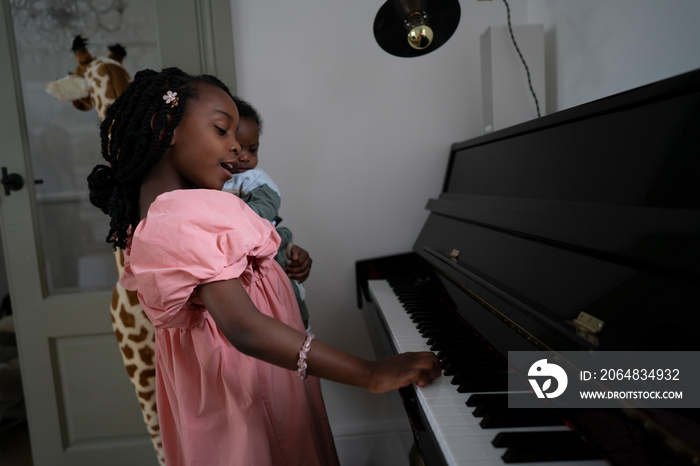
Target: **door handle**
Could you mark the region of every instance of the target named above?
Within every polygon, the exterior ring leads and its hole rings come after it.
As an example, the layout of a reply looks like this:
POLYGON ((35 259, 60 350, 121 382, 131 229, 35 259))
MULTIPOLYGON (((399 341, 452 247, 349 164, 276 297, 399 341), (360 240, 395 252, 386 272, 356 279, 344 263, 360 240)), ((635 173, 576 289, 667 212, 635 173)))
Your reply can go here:
POLYGON ((0 181, 4 187, 5 195, 11 195, 11 191, 17 191, 21 189, 24 185, 24 181, 21 175, 14 173, 8 174, 6 167, 2 167, 2 177, 0 181))

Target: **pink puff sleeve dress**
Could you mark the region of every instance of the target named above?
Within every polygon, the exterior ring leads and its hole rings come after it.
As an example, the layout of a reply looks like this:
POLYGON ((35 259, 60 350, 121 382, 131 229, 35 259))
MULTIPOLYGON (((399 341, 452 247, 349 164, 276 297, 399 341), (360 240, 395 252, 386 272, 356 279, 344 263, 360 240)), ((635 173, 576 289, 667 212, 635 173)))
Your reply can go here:
POLYGON ((236 350, 223 335, 197 295, 196 287, 201 284, 237 278, 260 311, 302 332, 304 328, 289 280, 274 258, 280 241, 272 225, 259 217, 242 201, 229 193, 211 190, 193 189, 163 193, 151 205, 147 215, 135 229, 125 256, 125 272, 120 282, 128 289, 136 289, 146 314, 156 329, 156 400, 166 462, 169 466, 298 465, 339 465, 317 377, 300 378, 292 371, 277 367, 245 355, 236 350))

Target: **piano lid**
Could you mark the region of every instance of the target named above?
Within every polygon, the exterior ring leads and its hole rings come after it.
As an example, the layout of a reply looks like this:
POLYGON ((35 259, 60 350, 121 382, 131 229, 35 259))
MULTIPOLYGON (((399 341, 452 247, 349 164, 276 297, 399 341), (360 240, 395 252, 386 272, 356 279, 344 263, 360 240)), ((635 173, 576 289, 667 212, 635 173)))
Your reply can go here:
POLYGON ((543 349, 699 349, 700 337, 700 196, 700 69, 454 145, 440 198, 428 201, 430 214, 413 250, 437 268, 445 279, 461 288, 482 304, 483 311, 491 313, 534 340, 543 349))

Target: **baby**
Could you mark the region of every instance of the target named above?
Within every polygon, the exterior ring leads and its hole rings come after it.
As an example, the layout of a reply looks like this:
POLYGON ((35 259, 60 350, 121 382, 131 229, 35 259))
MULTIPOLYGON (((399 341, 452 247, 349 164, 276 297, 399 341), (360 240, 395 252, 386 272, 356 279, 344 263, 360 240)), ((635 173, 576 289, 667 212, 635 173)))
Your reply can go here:
MULTIPOLYGON (((269 176, 261 169, 257 167, 258 163, 259 138, 262 131, 262 120, 256 109, 239 97, 234 97, 234 102, 238 108, 240 121, 237 133, 237 137, 241 150, 237 158, 239 163, 233 175, 232 179, 225 183, 224 190, 235 194, 243 199, 249 207, 261 217, 270 221, 275 227, 281 239, 280 249, 275 259, 284 269, 288 264, 288 260, 296 253, 291 232, 288 228, 278 226, 282 219, 278 214, 281 203, 281 197, 279 189, 269 176)), ((298 302, 304 324, 309 332, 309 314, 305 302, 305 290, 302 284, 295 280, 291 279, 293 289, 298 302)))

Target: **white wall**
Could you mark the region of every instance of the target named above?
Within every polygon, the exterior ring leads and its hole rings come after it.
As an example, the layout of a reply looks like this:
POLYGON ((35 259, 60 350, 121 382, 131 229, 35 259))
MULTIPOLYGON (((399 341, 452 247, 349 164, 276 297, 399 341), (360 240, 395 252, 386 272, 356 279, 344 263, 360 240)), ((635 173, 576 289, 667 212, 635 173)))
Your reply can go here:
MULTIPOLYGON (((271 174, 282 191, 284 224, 292 229, 299 244, 309 250, 315 262, 307 287, 312 326, 319 338, 360 356, 372 356, 362 317, 356 306, 354 275, 355 260, 409 251, 426 216, 425 202, 439 193, 451 143, 480 135, 482 123, 478 36, 489 26, 506 24, 504 2, 462 1, 462 18, 457 32, 443 47, 428 55, 407 59, 388 55, 373 41, 372 21, 383 0, 273 2, 256 0, 231 0, 239 94, 259 109, 265 121, 259 165, 271 174)), ((549 112, 575 105, 700 66, 699 28, 690 26, 700 17, 700 1, 678 0, 663 3, 650 0, 531 0, 510 2, 513 24, 542 23, 546 25, 549 112)), ((384 428, 387 415, 384 399, 357 389, 324 382, 324 391, 334 433, 340 437, 384 428)))
MULTIPOLYGON (((309 250, 314 260, 311 276, 306 284, 312 326, 319 338, 364 357, 373 356, 362 318, 356 304, 354 265, 360 259, 409 251, 426 216, 426 200, 439 194, 451 143, 479 135, 481 126, 479 35, 490 25, 506 24, 505 7, 497 2, 463 3, 462 21, 452 39, 434 53, 409 59, 394 57, 384 52, 373 39, 372 23, 382 1, 359 0, 340 2, 313 0, 282 2, 232 0, 238 92, 260 110, 265 124, 259 163, 274 179, 283 193, 281 214, 299 244, 309 250)), ((328 383, 324 387, 329 412, 336 434, 364 430, 383 413, 382 397, 366 395, 364 391, 328 383)), ((514 18, 525 18, 525 5, 511 7, 514 18)))
POLYGON ((545 24, 547 72, 547 105, 548 113, 574 106, 688 71, 700 68, 700 3, 696 0, 669 0, 662 2, 655 0, 588 0, 583 2, 575 0, 528 0, 528 22, 545 24))

